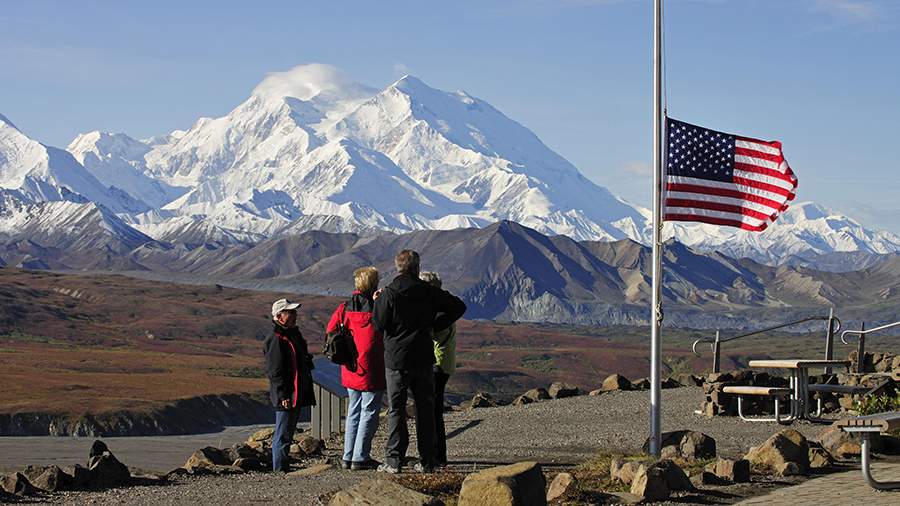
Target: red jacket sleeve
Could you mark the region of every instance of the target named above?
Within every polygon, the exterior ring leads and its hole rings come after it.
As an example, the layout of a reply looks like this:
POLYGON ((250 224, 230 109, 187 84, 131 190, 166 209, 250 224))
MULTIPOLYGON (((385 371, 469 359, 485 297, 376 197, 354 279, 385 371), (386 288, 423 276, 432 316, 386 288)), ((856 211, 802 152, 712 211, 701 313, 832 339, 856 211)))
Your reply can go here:
POLYGON ((333 313, 329 322, 326 328, 326 333, 331 332, 336 329, 341 318, 345 303, 341 303, 336 309, 333 313))

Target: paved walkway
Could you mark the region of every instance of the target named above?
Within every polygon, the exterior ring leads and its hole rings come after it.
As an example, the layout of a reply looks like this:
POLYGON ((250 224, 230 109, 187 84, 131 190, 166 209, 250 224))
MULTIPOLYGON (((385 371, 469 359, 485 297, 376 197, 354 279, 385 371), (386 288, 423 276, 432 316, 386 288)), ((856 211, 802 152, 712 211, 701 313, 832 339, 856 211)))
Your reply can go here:
MULTIPOLYGON (((862 504, 868 506, 895 506, 900 504, 900 490, 883 492, 874 490, 868 486, 863 478, 860 470, 858 468, 848 471, 831 474, 809 480, 801 484, 776 490, 768 494, 737 503, 741 505, 788 505, 792 506, 805 505, 843 505, 862 504)), ((900 459, 892 458, 891 461, 874 462, 872 466, 873 476, 880 481, 900 481, 900 459)))

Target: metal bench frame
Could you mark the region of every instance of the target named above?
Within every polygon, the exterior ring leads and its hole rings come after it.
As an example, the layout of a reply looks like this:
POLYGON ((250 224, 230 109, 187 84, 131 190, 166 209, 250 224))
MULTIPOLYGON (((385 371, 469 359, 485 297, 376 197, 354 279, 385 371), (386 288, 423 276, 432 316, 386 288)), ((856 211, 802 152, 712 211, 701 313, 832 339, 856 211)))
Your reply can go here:
POLYGON ((879 434, 890 430, 900 422, 894 422, 900 415, 900 411, 891 413, 884 413, 855 418, 836 422, 836 425, 844 431, 850 433, 857 433, 861 435, 861 472, 868 485, 874 489, 883 491, 892 490, 900 490, 900 481, 878 481, 871 475, 871 460, 870 451, 872 434, 879 434), (892 415, 887 421, 883 415, 892 415))
MULTIPOLYGON (((780 406, 780 400, 785 396, 789 396, 789 391, 794 388, 792 379, 788 392, 778 392, 774 394, 746 394, 726 392, 723 389, 723 393, 737 396, 737 412, 741 420, 752 422, 775 422, 781 424, 791 424, 797 417, 796 403, 790 402, 790 412, 788 416, 784 418, 781 417, 780 406), (742 400, 744 395, 766 395, 774 397, 774 417, 755 417, 751 418, 744 415, 743 410, 743 404, 742 400)), ((740 385, 735 385, 735 387, 740 387, 740 385)))

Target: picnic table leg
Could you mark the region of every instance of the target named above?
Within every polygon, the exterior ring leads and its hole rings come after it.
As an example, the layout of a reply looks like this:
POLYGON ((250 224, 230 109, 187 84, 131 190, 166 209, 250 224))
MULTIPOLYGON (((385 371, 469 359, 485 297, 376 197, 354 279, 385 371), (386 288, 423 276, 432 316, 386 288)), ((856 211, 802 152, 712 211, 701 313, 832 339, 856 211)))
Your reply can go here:
POLYGON ((870 450, 871 442, 870 440, 871 432, 862 432, 861 451, 861 470, 864 478, 869 486, 877 490, 895 490, 900 489, 900 481, 878 481, 871 475, 870 462, 870 450))

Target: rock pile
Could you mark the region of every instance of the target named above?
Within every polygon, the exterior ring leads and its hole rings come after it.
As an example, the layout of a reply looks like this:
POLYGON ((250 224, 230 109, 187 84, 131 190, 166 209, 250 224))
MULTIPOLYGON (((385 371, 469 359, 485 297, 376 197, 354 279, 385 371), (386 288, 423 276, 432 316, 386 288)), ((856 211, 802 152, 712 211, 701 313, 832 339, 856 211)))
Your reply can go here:
POLYGON ((848 359, 851 363, 851 372, 856 373, 891 373, 895 371, 900 372, 900 355, 895 355, 889 352, 879 353, 866 352, 863 358, 863 366, 862 371, 858 370, 858 352, 855 350, 849 353, 848 359))
MULTIPOLYGON (((107 488, 131 484, 135 479, 128 468, 118 460, 103 441, 97 440, 92 445, 86 467, 75 465, 62 469, 57 466, 27 466, 20 472, 0 476, 0 491, 11 496, 22 497, 40 495, 44 493, 69 490, 107 488)), ((143 477, 144 482, 151 477, 143 477)))
MULTIPOLYGON (((274 433, 274 429, 268 428, 256 432, 243 443, 237 443, 229 448, 221 449, 213 447, 205 447, 194 452, 185 465, 171 472, 177 474, 231 474, 255 471, 266 471, 271 468, 272 452, 272 440, 274 433)), ((324 441, 298 431, 294 436, 289 454, 291 458, 298 461, 321 457, 325 447, 324 441)))

